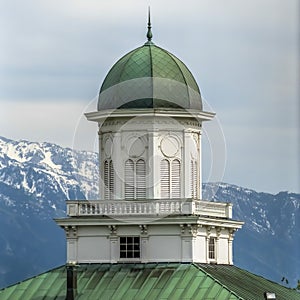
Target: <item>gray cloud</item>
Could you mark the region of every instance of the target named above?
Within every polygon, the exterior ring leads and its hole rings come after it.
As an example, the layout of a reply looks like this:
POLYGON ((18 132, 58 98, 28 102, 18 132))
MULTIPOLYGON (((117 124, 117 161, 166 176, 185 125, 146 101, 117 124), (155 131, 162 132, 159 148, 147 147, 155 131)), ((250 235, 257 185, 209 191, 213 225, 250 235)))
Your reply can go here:
MULTIPOLYGON (((172 52, 185 62, 197 79, 202 93, 217 114, 223 126, 228 150, 228 161, 225 177, 227 181, 263 190, 264 185, 267 191, 300 190, 297 175, 299 146, 296 142, 298 138, 299 115, 298 66, 299 59, 298 28, 298 0, 284 1, 279 0, 253 1, 196 1, 180 2, 151 0, 154 42, 172 52), (269 176, 277 171, 283 176, 269 176)), ((109 69, 122 55, 145 42, 147 8, 149 1, 132 0, 128 1, 68 0, 23 1, 22 0, 1 1, 0 20, 0 41, 2 46, 0 52, 0 99, 1 109, 5 114, 1 121, 2 132, 9 137, 48 140, 49 132, 52 140, 64 145, 70 144, 73 123, 63 113, 78 111, 78 107, 85 107, 98 93, 101 83, 109 69), (38 123, 45 108, 54 110, 55 105, 61 106, 60 121, 41 127, 38 134, 31 131, 30 126, 38 123), (22 117, 16 118, 14 110, 27 105, 26 115, 33 122, 21 127, 22 117), (64 135, 61 128, 69 128, 64 135), (59 137, 55 138, 55 132, 60 132, 59 137)), ((79 148, 85 147, 85 143, 75 145, 79 148)))

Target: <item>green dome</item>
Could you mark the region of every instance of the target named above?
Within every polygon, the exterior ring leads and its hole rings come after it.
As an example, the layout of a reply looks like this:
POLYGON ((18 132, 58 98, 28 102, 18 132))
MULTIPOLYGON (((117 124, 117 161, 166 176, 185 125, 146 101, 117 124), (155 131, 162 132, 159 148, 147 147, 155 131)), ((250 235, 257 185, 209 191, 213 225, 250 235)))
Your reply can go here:
POLYGON ((98 102, 98 110, 125 108, 174 108, 202 110, 202 101, 199 88, 193 76, 184 63, 172 54, 148 41, 147 43, 123 56, 111 69, 108 73, 101 87, 98 102))

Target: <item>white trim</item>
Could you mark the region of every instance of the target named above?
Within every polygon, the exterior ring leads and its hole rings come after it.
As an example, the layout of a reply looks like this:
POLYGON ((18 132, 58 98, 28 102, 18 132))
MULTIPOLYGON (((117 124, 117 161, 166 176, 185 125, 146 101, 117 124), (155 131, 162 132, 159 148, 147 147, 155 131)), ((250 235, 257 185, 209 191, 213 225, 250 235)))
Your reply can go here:
POLYGON ((157 109, 111 109, 85 113, 86 118, 90 121, 93 121, 102 123, 107 118, 130 117, 138 115, 141 116, 147 116, 152 117, 161 116, 174 117, 195 118, 201 121, 208 121, 212 119, 215 115, 215 113, 197 110, 189 109, 166 109, 161 108, 157 109))

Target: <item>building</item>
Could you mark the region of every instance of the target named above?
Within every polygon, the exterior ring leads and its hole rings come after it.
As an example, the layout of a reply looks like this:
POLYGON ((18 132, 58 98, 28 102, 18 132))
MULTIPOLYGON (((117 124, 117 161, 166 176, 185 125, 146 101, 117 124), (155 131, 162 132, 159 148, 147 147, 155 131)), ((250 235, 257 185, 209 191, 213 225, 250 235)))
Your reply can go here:
POLYGON ((56 220, 57 224, 65 230, 67 242, 67 265, 53 270, 0 291, 0 299, 66 299, 95 299, 296 299, 300 298, 298 293, 238 268, 234 266, 232 249, 235 230, 242 228, 243 222, 232 219, 232 205, 228 203, 209 202, 202 199, 201 159, 202 161, 201 144, 202 123, 214 118, 214 113, 203 111, 201 93, 194 77, 181 60, 152 42, 151 24, 149 19, 146 43, 122 57, 109 71, 100 90, 97 111, 85 114, 88 120, 98 123, 100 174, 100 199, 93 201, 67 201, 67 218, 56 220))

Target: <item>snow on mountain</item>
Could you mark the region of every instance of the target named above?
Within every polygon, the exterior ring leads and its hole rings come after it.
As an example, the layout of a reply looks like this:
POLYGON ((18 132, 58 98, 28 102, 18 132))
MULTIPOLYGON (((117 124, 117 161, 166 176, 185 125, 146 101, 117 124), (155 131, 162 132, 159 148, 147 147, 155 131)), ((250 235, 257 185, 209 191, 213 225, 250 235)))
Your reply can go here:
POLYGON ((98 163, 97 154, 73 150, 48 143, 36 143, 22 140, 18 142, 0 137, 0 229, 0 275, 0 287, 4 286, 34 275, 65 262, 65 243, 64 232, 54 223, 53 218, 65 216, 66 207, 65 200, 70 199, 96 199, 98 194, 98 163))
POLYGON ((98 179, 97 154, 77 151, 48 143, 35 143, 22 140, 18 142, 3 138, 0 138, 0 182, 22 189, 31 194, 35 194, 36 198, 44 198, 45 183, 50 184, 52 189, 63 193, 66 199, 77 197, 84 199, 97 198, 98 188, 98 179), (78 190, 78 183, 80 183, 80 190, 78 190))
MULTIPOLYGON (((54 223, 53 218, 65 216, 66 199, 98 199, 98 154, 64 148, 54 144, 23 141, 15 141, 0 137, 0 228, 0 275, 0 287, 10 284, 54 267, 65 263, 65 241, 64 232, 54 223)), ((289 279, 291 285, 300 277, 300 261, 298 251, 300 238, 299 227, 299 213, 300 195, 286 192, 281 192, 275 195, 264 193, 224 183, 205 183, 203 187, 203 199, 233 203, 233 217, 238 220, 246 221, 244 227, 236 233, 234 248, 235 263, 239 266, 278 282, 284 276, 289 279)))

